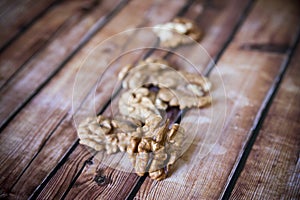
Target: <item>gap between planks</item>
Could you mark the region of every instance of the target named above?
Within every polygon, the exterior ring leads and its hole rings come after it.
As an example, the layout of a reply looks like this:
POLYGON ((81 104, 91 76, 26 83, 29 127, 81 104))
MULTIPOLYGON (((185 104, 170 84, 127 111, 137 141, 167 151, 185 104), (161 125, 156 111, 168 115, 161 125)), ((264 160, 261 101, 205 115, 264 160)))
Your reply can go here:
POLYGON ((2 124, 0 128, 0 135, 3 130, 9 123, 18 113, 21 110, 42 90, 59 71, 64 67, 67 62, 71 60, 82 47, 100 30, 126 5, 129 0, 122 0, 110 13, 103 18, 101 18, 87 31, 79 42, 76 46, 73 51, 70 52, 53 72, 51 72, 50 76, 45 79, 33 92, 33 93, 26 97, 22 103, 15 108, 3 122, 1 122, 2 124))
POLYGON ((252 9, 254 5, 257 0, 249 0, 247 5, 245 9, 244 8, 243 13, 240 17, 237 23, 234 27, 232 32, 223 46, 213 59, 213 62, 210 62, 206 68, 205 68, 203 73, 204 73, 205 76, 209 76, 209 75, 214 68, 216 63, 220 60, 221 56, 223 55, 225 51, 228 47, 231 42, 233 41, 234 37, 246 19, 252 9))
MULTIPOLYGON (((18 38, 29 28, 39 19, 44 16, 47 12, 49 10, 56 4, 60 1, 59 0, 55 0, 52 2, 47 6, 39 12, 38 12, 36 16, 33 17, 30 21, 23 25, 22 24, 22 28, 15 33, 5 42, 4 42, 0 48, 0 54, 10 45, 18 38)), ((18 6, 19 5, 15 5, 16 9, 18 6)))
MULTIPOLYGON (((112 3, 102 2, 101 4, 93 2, 93 0, 84 1, 84 2, 76 0, 77 1, 64 1, 56 5, 51 9, 25 32, 0 55, 0 65, 4 65, 0 69, 0 89, 3 95, 13 96, 13 94, 5 92, 5 88, 9 90, 18 90, 11 86, 12 84, 16 85, 19 83, 15 80, 22 79, 29 81, 25 74, 29 74, 33 72, 42 73, 42 70, 35 70, 42 60, 47 60, 52 54, 57 55, 57 62, 51 65, 47 66, 50 69, 59 65, 64 58, 74 48, 78 42, 97 20, 109 11, 113 9, 120 1, 112 3), (54 46, 55 43, 60 43, 62 48, 54 46), (52 49, 58 49, 57 53, 50 50, 52 49), (66 53, 59 52, 65 49, 66 53), (71 33, 73 31, 78 32, 77 34, 71 33), (81 26, 85 28, 80 29, 81 26), (27 69, 29 68, 33 71, 27 69)), ((46 77, 51 73, 39 76, 46 77)), ((23 96, 18 98, 21 100, 26 97, 23 96)), ((6 109, 5 114, 9 114, 8 109, 6 109)), ((0 122, 4 117, 0 115, 0 122)), ((32 76, 29 77, 33 79, 38 77, 32 76)), ((29 95, 31 91, 26 91, 29 95)), ((0 101, 5 104, 5 100, 0 101)), ((40 68, 46 68, 41 66, 40 68)))
MULTIPOLYGON (((47 41, 46 41, 38 48, 26 59, 24 61, 14 72, 10 74, 9 78, 6 79, 8 80, 4 80, 4 82, 1 86, 0 84, 0 89, 4 88, 9 82, 13 80, 14 76, 20 72, 29 62, 37 57, 39 52, 43 49, 49 44, 50 44, 55 37, 59 34, 64 27, 66 25, 67 25, 70 19, 70 18, 68 19, 58 27, 57 28, 48 38, 47 41)), ((1 126, 0 128, 0 133, 1 131, 1 126)))
POLYGON ((288 68, 285 73, 279 88, 274 98, 271 106, 265 119, 261 129, 253 146, 244 168, 241 173, 231 194, 230 199, 247 199, 254 197, 258 199, 270 199, 270 197, 274 199, 299 199, 300 191, 300 161, 299 157, 300 143, 300 134, 299 136, 300 124, 299 118, 300 110, 300 79, 298 78, 300 75, 299 64, 300 46, 298 43, 296 51, 293 56, 288 68))
POLYGON ((221 196, 222 199, 229 199, 239 177, 241 173, 245 166, 248 157, 250 153, 258 135, 259 134, 265 119, 269 111, 270 107, 279 88, 283 78, 286 72, 295 53, 297 45, 300 39, 300 25, 297 30, 297 34, 293 40, 292 45, 288 48, 286 56, 282 63, 278 74, 272 84, 264 99, 262 104, 254 120, 254 122, 248 134, 249 136, 247 139, 245 147, 242 149, 230 175, 224 190, 221 196))
MULTIPOLYGON (((22 108, 26 106, 34 96, 38 94, 41 89, 51 80, 51 78, 55 76, 64 66, 85 44, 107 23, 126 5, 128 1, 126 0, 122 0, 124 1, 119 1, 119 3, 113 6, 112 5, 112 10, 109 14, 105 15, 96 21, 96 22, 83 36, 72 52, 68 55, 58 67, 51 75, 52 76, 48 77, 44 83, 40 85, 38 89, 34 91, 34 93, 26 101, 11 117, 8 121, 6 121, 7 125, 13 117, 17 115, 17 114, 22 108)), ((24 168, 16 179, 17 180, 13 183, 11 188, 13 188, 20 178, 28 168, 32 162, 43 148, 49 139, 55 131, 60 125, 66 117, 67 113, 63 116, 63 117, 45 139, 37 151, 29 162, 24 168)), ((4 126, 5 127, 1 127, 1 131, 2 130, 6 127, 4 126)), ((59 31, 59 27, 58 30, 56 31, 59 31)))

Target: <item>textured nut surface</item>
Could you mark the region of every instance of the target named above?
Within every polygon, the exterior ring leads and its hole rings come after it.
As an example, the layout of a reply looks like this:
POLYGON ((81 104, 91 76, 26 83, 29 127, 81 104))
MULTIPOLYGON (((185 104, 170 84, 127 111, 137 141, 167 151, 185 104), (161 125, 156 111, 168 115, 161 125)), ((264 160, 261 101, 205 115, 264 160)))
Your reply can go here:
POLYGON ((100 115, 100 116, 92 118, 88 118, 82 122, 79 126, 78 131, 78 135, 80 140, 80 144, 83 144, 92 148, 97 151, 104 150, 109 154, 115 153, 119 151, 126 151, 127 146, 130 144, 130 139, 131 135, 126 132, 133 132, 136 128, 135 124, 128 119, 118 120, 111 120, 100 115))
POLYGON ((127 151, 130 156, 131 161, 135 169, 137 174, 141 176, 148 172, 151 179, 161 180, 167 177, 169 171, 171 167, 175 162, 182 154, 182 146, 184 138, 184 130, 177 124, 173 124, 171 129, 168 129, 169 122, 167 120, 162 126, 158 127, 156 132, 150 137, 144 135, 140 135, 140 137, 136 137, 131 139, 130 144, 127 151))
MULTIPOLYGON (((170 106, 177 106, 181 109, 206 106, 212 101, 208 93, 211 86, 207 79, 201 76, 181 71, 176 71, 164 60, 150 58, 141 62, 136 66, 127 65, 119 74, 119 78, 123 80, 122 85, 125 90, 121 95, 118 104, 120 114, 111 119, 103 116, 88 118, 81 123, 78 128, 78 135, 80 139, 80 143, 90 147, 97 151, 104 150, 109 154, 115 153, 119 151, 126 152, 138 175, 142 176, 149 171, 149 177, 156 180, 162 180, 166 178, 170 172, 172 167, 176 161, 182 154, 182 149, 185 136, 185 130, 178 124, 170 124, 169 120, 164 118, 167 116, 164 114, 170 106)), ((178 24, 178 29, 184 33, 186 27, 178 24)), ((190 23, 187 27, 193 27, 190 23)))
MULTIPOLYGON (((207 105, 211 103, 211 99, 208 95, 211 85, 209 81, 205 77, 190 73, 182 71, 177 71, 172 68, 166 61, 157 59, 155 60, 147 60, 142 62, 128 72, 128 76, 123 80, 123 87, 127 89, 136 90, 135 93, 137 93, 140 87, 145 87, 149 85, 153 85, 159 87, 158 93, 154 102, 149 103, 153 107, 161 109, 166 109, 168 105, 171 106, 179 106, 181 109, 195 107, 202 107, 207 105)), ((143 103, 134 93, 137 104, 138 103, 143 104, 144 102, 148 104, 145 99, 143 103)), ((122 99, 129 99, 131 95, 127 95, 122 99)), ((143 93, 147 96, 150 94, 143 93)))
POLYGON ((163 24, 156 25, 153 29, 153 31, 157 34, 161 41, 161 46, 164 47, 172 47, 172 48, 182 44, 187 44, 192 42, 193 40, 198 41, 200 40, 202 36, 202 32, 201 31, 194 22, 188 19, 184 18, 176 18, 171 22, 170 22, 163 24))

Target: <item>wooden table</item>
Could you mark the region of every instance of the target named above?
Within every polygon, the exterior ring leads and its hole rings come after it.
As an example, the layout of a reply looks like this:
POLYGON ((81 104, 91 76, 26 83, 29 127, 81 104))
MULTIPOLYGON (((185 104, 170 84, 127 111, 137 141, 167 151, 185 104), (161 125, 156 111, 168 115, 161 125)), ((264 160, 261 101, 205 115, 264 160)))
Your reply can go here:
MULTIPOLYGON (((135 0, 95 1, 67 0, 63 1, 51 0, 28 0, 18 1, 2 0, 0 4, 0 52, 0 175, 0 197, 4 199, 58 199, 62 198, 75 199, 224 199, 300 199, 300 63, 299 29, 300 25, 300 2, 296 0, 231 0, 223 1, 187 0, 165 1, 161 0, 145 1, 135 0), (209 64, 204 71, 214 85, 212 93, 218 94, 223 87, 214 83, 217 72, 221 72, 226 94, 226 102, 216 101, 216 106, 226 107, 226 116, 223 127, 216 144, 207 156, 200 159, 196 151, 192 151, 191 159, 187 163, 178 162, 174 176, 160 182, 108 167, 93 156, 88 149, 78 143, 78 139, 72 116, 72 90, 77 72, 82 61, 97 44, 115 34, 131 28, 151 26, 172 20, 175 16, 182 16, 194 20, 205 33, 201 43, 217 64, 217 68, 209 64)), ((105 86, 96 98, 96 109, 104 113, 109 104, 109 99, 121 65, 117 64, 110 77, 104 80, 105 86)), ((123 44, 112 44, 112 49, 100 53, 88 61, 92 65, 105 69, 105 60, 100 64, 96 56, 102 56, 122 47, 123 44)), ((94 82, 81 84, 79 99, 84 102, 90 94, 94 82)), ((195 120, 200 117, 191 111, 185 116, 195 120)), ((87 77, 96 75, 87 72, 87 77)), ((203 109, 204 117, 207 110, 203 109)))

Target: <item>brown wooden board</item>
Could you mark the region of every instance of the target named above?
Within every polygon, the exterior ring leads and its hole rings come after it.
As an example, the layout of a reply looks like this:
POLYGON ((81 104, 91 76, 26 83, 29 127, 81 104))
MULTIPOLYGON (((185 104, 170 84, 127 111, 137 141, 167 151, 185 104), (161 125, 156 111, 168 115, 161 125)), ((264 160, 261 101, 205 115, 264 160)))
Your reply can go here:
POLYGON ((26 63, 26 64, 19 73, 15 74, 9 82, 2 88, 0 90, 1 95, 0 100, 0 104, 5 106, 0 106, 0 127, 5 126, 13 117, 48 81, 62 68, 64 63, 83 45, 84 45, 91 35, 105 24, 109 18, 108 16, 112 17, 113 10, 119 10, 121 6, 117 7, 118 5, 122 5, 127 2, 124 0, 123 4, 119 4, 121 1, 103 1, 103 3, 91 5, 90 11, 87 7, 87 12, 82 12, 80 8, 78 12, 74 13, 71 19, 64 24, 64 28, 61 29, 55 38, 52 38, 48 45, 32 59, 26 63))
POLYGON ((1 28, 0 37, 0 50, 11 40, 19 33, 37 18, 45 12, 56 0, 39 0, 41 1, 27 0, 20 1, 12 0, 2 0, 0 7, 0 30, 1 28))
MULTIPOLYGON (((17 181, 19 177, 30 163, 49 136, 70 109, 70 102, 71 98, 62 98, 64 94, 56 93, 64 84, 62 81, 60 86, 51 88, 53 97, 48 99, 44 96, 44 100, 38 101, 31 103, 32 107, 31 111, 26 110, 20 115, 19 122, 16 120, 0 133, 1 158, 3 167, 0 171, 1 175, 0 182, 2 190, 6 193, 10 190, 17 181), (69 106, 67 110, 63 108, 66 101, 69 106), (44 119, 43 124, 40 124, 38 119, 44 119), (21 119, 26 116, 26 120, 21 119), (36 108, 39 104, 39 109, 36 108), (53 118, 52 121, 48 119, 53 118)), ((27 96, 26 91, 34 89, 30 86, 37 87, 42 83, 37 80, 45 79, 47 75, 49 76, 51 69, 59 67, 60 63, 71 49, 79 43, 85 33, 89 31, 89 28, 95 29, 94 23, 99 21, 103 23, 107 20, 104 16, 109 15, 119 2, 106 2, 99 5, 89 14, 80 17, 80 12, 76 16, 74 12, 72 20, 67 23, 64 30, 59 37, 52 41, 41 56, 35 57, 33 61, 19 73, 15 76, 12 83, 7 84, 6 90, 12 87, 17 90, 16 93, 10 93, 12 91, 6 91, 12 96, 6 96, 2 92, 1 99, 1 109, 5 109, 16 102, 14 97, 27 96), (65 42, 65 49, 58 47, 59 42, 65 42), (82 18, 79 23, 76 21, 82 18), (25 79, 17 79, 21 77, 25 79), (18 82, 15 86, 15 82, 18 82)), ((7 117, 5 113, 1 113, 1 117, 7 117)), ((74 81, 74 73, 71 80, 74 81)), ((29 183, 27 187, 33 187, 29 183)), ((43 172, 44 169, 39 172, 43 172)))
MULTIPOLYGON (((162 2, 158 3, 144 3, 136 1, 130 3, 126 7, 127 12, 122 12, 107 26, 103 32, 99 32, 87 46, 69 63, 51 81, 41 93, 28 104, 4 130, 0 135, 1 148, 4 150, 1 153, 6 166, 3 166, 1 173, 2 177, 2 186, 11 197, 18 196, 29 196, 38 185, 45 177, 57 164, 60 159, 77 139, 77 136, 72 124, 71 112, 72 98, 72 89, 76 74, 80 66, 79 65, 85 58, 93 47, 113 34, 131 28, 133 24, 137 26, 144 25, 149 25, 162 22, 161 20, 168 21, 183 5, 185 1, 177 2, 171 5, 162 2), (165 13, 158 18, 154 18, 148 22, 149 18, 149 12, 163 11, 167 5, 170 10, 172 7, 172 12, 165 13), (134 11, 138 8, 140 8, 136 14, 142 18, 127 14, 134 11), (20 122, 24 116, 28 116, 25 124, 20 122), (35 180, 28 180, 28 177, 35 177, 35 180), (18 146, 17 149, 8 148, 18 146), (16 163, 18 159, 22 163, 16 163)), ((82 84, 82 93, 80 98, 83 100, 95 83, 91 82, 90 84, 82 84)), ((99 60, 95 60, 93 64, 106 66, 105 61, 99 64, 99 60)), ((97 52, 103 57, 105 52, 97 52)), ((112 52, 106 50, 106 55, 112 52)), ((102 102, 107 101, 107 99, 103 99, 102 102)))
MULTIPOLYGON (((29 28, 25 31, 13 42, 0 54, 0 89, 6 81, 10 78, 28 62, 36 55, 38 55, 47 44, 54 38, 61 33, 60 32, 65 30, 66 26, 70 26, 71 21, 74 21, 75 17, 81 15, 85 15, 87 6, 92 6, 91 2, 73 1, 65 1, 54 5, 40 18, 29 28)), ((14 6, 18 8, 17 4, 14 6)))
POLYGON ((299 163, 300 137, 299 133, 300 127, 300 82, 299 78, 300 74, 299 62, 300 54, 300 47, 298 44, 298 49, 293 57, 292 61, 285 74, 282 82, 265 119, 263 125, 255 142, 241 174, 239 177, 232 193, 231 199, 248 199, 252 198, 263 199, 300 199, 300 167, 299 163))
MULTIPOLYGON (((295 1, 280 1, 262 0, 256 2, 253 9, 240 29, 234 39, 217 64, 218 68, 213 69, 209 77, 213 85, 212 93, 213 99, 213 106, 217 113, 226 106, 226 116, 223 130, 221 133, 215 132, 199 132, 195 138, 194 142, 175 167, 175 175, 161 182, 153 181, 147 178, 135 198, 140 199, 217 199, 221 198, 227 184, 230 180, 248 139, 251 128, 256 115, 274 79, 279 71, 281 64, 285 59, 286 53, 289 46, 292 45, 293 38, 296 34, 299 22, 299 11, 295 1), (217 94, 222 94, 223 86, 217 81, 221 72, 228 99, 224 102, 217 94), (209 143, 218 137, 218 143, 209 143), (205 154, 210 151, 208 155, 205 154)), ((223 123, 223 120, 215 121, 209 121, 210 109, 204 109, 201 117, 193 110, 189 111, 183 118, 188 118, 186 125, 191 132, 200 130, 195 127, 194 122, 202 118, 202 127, 216 126, 216 123, 223 123)))
MULTIPOLYGON (((174 16, 176 11, 184 6, 184 1, 178 1, 172 6, 163 2, 131 3, 124 8, 124 13, 120 14, 99 33, 60 71, 56 70, 42 82, 36 84, 37 88, 15 111, 16 117, 6 127, 0 135, 0 157, 4 162, 0 168, 0 197, 18 198, 21 196, 26 198, 36 189, 33 198, 40 193, 39 199, 68 197, 69 199, 78 198, 122 199, 128 195, 133 198, 140 185, 142 187, 136 197, 141 199, 170 198, 176 193, 175 199, 188 198, 219 198, 231 182, 246 148, 255 122, 260 116, 260 111, 266 98, 266 93, 271 91, 270 86, 280 71, 279 66, 286 58, 299 22, 299 10, 294 0, 283 3, 278 1, 259 1, 249 17, 227 50, 227 44, 235 34, 235 30, 243 20, 243 13, 246 2, 232 1, 230 5, 225 1, 209 3, 200 1, 192 5, 186 16, 193 19, 197 16, 198 23, 207 32, 202 43, 215 58, 226 50, 219 67, 214 69, 210 76, 214 86, 212 95, 214 100, 213 106, 201 111, 200 115, 194 110, 190 110, 184 117, 182 123, 198 134, 190 149, 178 162, 171 177, 162 182, 156 182, 148 179, 140 178, 133 173, 122 172, 106 166, 107 161, 116 162, 116 160, 102 152, 96 158, 83 146, 77 144, 76 130, 72 122, 71 97, 76 72, 81 71, 86 77, 82 84, 78 86, 79 94, 74 96, 83 104, 78 113, 76 103, 74 113, 86 114, 86 110, 82 110, 93 96, 94 78, 100 74, 91 74, 92 70, 81 70, 82 63, 92 66, 103 66, 98 73, 102 73, 112 56, 118 50, 134 47, 138 44, 133 36, 128 41, 116 40, 100 51, 90 54, 90 50, 99 45, 100 42, 116 33, 129 28, 155 24, 174 16), (209 115, 212 107, 219 110, 227 104, 227 115, 224 132, 220 135, 203 133, 213 121, 209 123, 209 115), (220 91, 222 87, 219 82, 218 71, 224 75, 225 88, 229 84, 228 102, 223 102, 220 91), (202 125, 202 130, 197 129, 194 124, 197 119, 202 125), (219 142, 215 145, 208 144, 219 137, 219 142), (212 151, 206 158, 202 159, 207 150, 212 151), (283 12, 274 17, 279 10, 283 12), (135 5, 140 5, 141 10, 137 12, 139 7, 135 5), (130 6, 134 7, 128 12, 130 6)), ((113 63, 107 73, 112 75, 103 79, 103 86, 97 85, 98 92, 95 97, 97 110, 103 108, 118 83, 115 83, 117 73, 124 64, 131 63, 140 58, 141 52, 135 52, 133 56, 123 58, 113 63)), ((299 184, 283 190, 286 194, 299 196, 297 190, 299 184)), ((191 52, 191 59, 200 55, 188 46, 180 48, 184 52, 191 52)), ((181 68, 185 69, 184 63, 171 55, 171 61, 181 68)), ((68 33, 64 28, 53 35, 55 37, 68 33)), ((294 163, 294 175, 290 177, 296 177, 298 164, 294 163)), ((59 70, 69 59, 68 54, 63 61, 59 70)), ((115 100, 106 113, 114 107, 115 100)), ((90 31, 95 28, 92 21, 90 31)), ((235 189, 233 198, 239 193, 235 189)), ((200 64, 207 65, 207 59, 200 64)), ((221 124, 223 120, 218 120, 216 124, 221 124)), ((150 40, 146 35, 141 38, 150 40)), ((14 99, 13 92, 9 100, 14 99)), ((89 39, 93 34, 88 34, 89 39)), ((47 16, 51 11, 42 17, 47 16)))

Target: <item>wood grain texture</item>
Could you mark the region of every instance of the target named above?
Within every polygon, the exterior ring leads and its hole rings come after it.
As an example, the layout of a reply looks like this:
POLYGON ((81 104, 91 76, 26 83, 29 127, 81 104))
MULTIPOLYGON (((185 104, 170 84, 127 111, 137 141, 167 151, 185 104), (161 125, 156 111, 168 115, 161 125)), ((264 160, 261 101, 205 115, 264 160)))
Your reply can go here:
POLYGON ((271 106, 263 125, 255 142, 248 158, 245 166, 238 180, 232 193, 231 199, 249 199, 253 198, 262 199, 300 199, 300 162, 299 158, 300 144, 300 137, 299 133, 300 127, 300 82, 299 78, 300 74, 299 63, 300 59, 300 47, 298 44, 298 49, 294 56, 271 106))
MULTIPOLYGON (((55 85, 45 92, 41 94, 39 98, 31 102, 29 108, 19 113, 16 119, 3 130, 0 135, 0 143, 2 166, 0 172, 1 176, 0 181, 1 188, 4 192, 8 193, 22 174, 26 167, 37 154, 43 146, 45 142, 65 117, 70 110, 71 105, 72 87, 78 66, 74 64, 72 73, 64 71, 58 76, 62 79, 59 85, 55 85), (69 83, 68 87, 65 83, 69 83)), ((89 15, 85 17, 77 24, 78 16, 74 15, 73 22, 68 25, 66 31, 58 40, 54 40, 43 54, 46 58, 35 59, 35 64, 19 73, 26 77, 25 80, 18 80, 18 85, 11 85, 12 87, 17 88, 19 95, 28 95, 23 93, 32 86, 29 85, 37 86, 41 83, 36 79, 44 79, 43 73, 50 69, 58 66, 60 60, 56 52, 62 57, 67 55, 68 50, 58 47, 60 41, 71 42, 64 48, 69 48, 76 45, 84 33, 92 26, 95 21, 109 13, 115 7, 117 2, 111 3, 108 2, 101 5, 89 15), (57 52, 57 47, 62 51, 57 52), (55 63, 50 61, 55 59, 55 63), (31 84, 27 85, 28 80, 31 84)), ((31 188, 27 190, 19 190, 21 196, 29 196, 34 188, 36 183, 32 182, 33 183, 21 186, 31 188)), ((18 95, 13 95, 9 97, 2 94, 1 100, 5 99, 15 103, 13 98, 18 95)), ((42 168, 38 173, 46 172, 48 168, 42 168)), ((6 104, 2 104, 1 109, 10 105, 6 104)), ((43 179, 43 177, 37 178, 36 181, 43 179)), ((54 158, 50 157, 47 159, 51 160, 54 158)), ((52 80, 55 84, 56 79, 52 80)))
POLYGON ((52 76, 64 66, 60 66, 65 59, 69 56, 77 49, 85 35, 91 30, 96 22, 104 23, 107 15, 116 7, 121 0, 119 1, 103 1, 103 3, 96 6, 91 5, 91 8, 84 12, 80 10, 73 14, 72 18, 65 24, 63 30, 62 28, 54 39, 53 37, 50 43, 37 55, 23 66, 22 70, 14 76, 12 78, 4 87, 0 89, 1 94, 0 99, 0 104, 7 105, 0 107, 0 127, 6 124, 24 104, 26 104, 32 97, 47 81, 52 76))
MULTIPOLYGON (((99 49, 94 49, 103 40, 123 30, 139 26, 147 26, 169 20, 186 2, 182 0, 170 5, 164 1, 143 2, 133 1, 106 26, 53 77, 51 71, 37 75, 41 71, 36 69, 27 79, 16 82, 26 88, 31 87, 27 92, 33 91, 34 97, 6 127, 0 135, 0 175, 0 198, 7 197, 12 199, 29 197, 35 189, 40 199, 65 197, 71 199, 77 198, 124 199, 130 192, 139 179, 134 173, 118 171, 106 166, 107 162, 112 165, 117 164, 122 157, 108 157, 102 152, 93 157, 91 152, 82 145, 76 145, 77 137, 73 122, 71 105, 72 91, 77 71, 83 74, 82 84, 78 84, 75 107, 76 116, 74 120, 78 123, 77 114, 80 118, 90 113, 90 108, 84 109, 92 101, 97 78, 110 63, 110 68, 101 85, 96 85, 96 110, 100 110, 113 92, 117 73, 124 64, 133 62, 141 57, 141 52, 137 51, 130 57, 125 56, 111 64, 112 56, 122 49, 134 48, 139 43, 133 38, 116 40, 99 49), (41 76, 53 79, 44 87, 41 76), (98 73, 91 73, 94 66, 100 66, 98 73), (33 87, 25 85, 35 81, 36 75, 38 81, 33 87), (40 91, 33 88, 38 88, 45 87, 40 91)), ((195 110, 190 110, 184 117, 182 123, 189 130, 197 134, 191 147, 177 163, 172 176, 163 182, 155 182, 147 178, 135 199, 200 199, 204 198, 215 199, 220 197, 225 186, 231 178, 234 167, 239 160, 249 136, 249 130, 263 99, 279 69, 279 65, 285 57, 299 23, 299 12, 296 1, 290 0, 285 2, 265 0, 260 0, 223 56, 219 66, 210 75, 214 88, 212 95, 214 100, 213 105, 199 113, 195 110), (222 117, 210 121, 212 108, 219 112, 223 109, 225 104, 227 109, 224 131, 210 130, 208 125, 216 123, 223 125, 222 117), (227 102, 220 96, 222 88, 218 73, 222 73, 228 97, 227 102), (195 128, 195 120, 200 123, 201 129, 195 128), (217 145, 213 143, 218 139, 217 145)), ((230 35, 233 27, 242 11, 247 2, 233 0, 228 2, 220 1, 212 2, 200 1, 192 5, 186 16, 194 19, 197 14, 197 22, 207 33, 202 43, 214 57, 230 35)), ((279 189, 293 197, 298 195, 299 182, 298 157, 294 156, 295 163, 289 160, 292 170, 285 164, 278 164, 275 168, 289 169, 295 174, 290 176, 296 185, 279 189)), ((86 22, 93 30, 94 19, 87 23, 85 14, 78 16, 79 14, 64 23, 67 27, 59 30, 54 38, 61 38, 78 29, 76 19, 86 22)), ((183 47, 181 52, 189 52, 192 59, 200 56, 195 49, 183 47)), ((15 95, 12 91, 10 97, 6 99, 7 105, 19 105, 13 101, 15 95)), ((83 8, 82 12, 94 17, 96 11, 89 8, 83 8)), ((185 69, 184 63, 172 56, 171 61, 185 69)), ((288 146, 291 152, 297 152, 287 144, 273 138, 272 142, 288 146)), ((67 54, 61 54, 54 51, 46 51, 54 56, 61 55, 62 60, 67 54)), ((139 32, 135 36, 144 40, 149 38, 139 32)), ((60 41, 74 43, 73 39, 67 40, 57 39, 60 41)), ((44 57, 40 56, 38 62, 43 62, 44 57)), ((208 60, 204 60, 201 67, 206 65, 208 60)), ((273 189, 279 191, 272 184, 271 195, 273 189)), ((111 105, 107 112, 116 107, 111 105)), ((277 127, 273 124, 270 132, 277 127)), ((293 141, 292 146, 300 144, 293 141)), ((21 94, 25 99, 27 94, 21 94)), ((265 185, 259 185, 261 190, 265 185)), ((36 65, 46 67, 46 63, 42 65, 36 65)), ((259 140, 263 144, 265 139, 259 140)))
POLYGON ((232 172, 248 138, 248 134, 252 126, 253 121, 267 92, 278 72, 285 55, 268 51, 242 50, 239 48, 244 44, 254 43, 257 44, 267 44, 269 43, 291 45, 292 39, 295 35, 299 21, 299 15, 298 8, 295 1, 277 1, 263 0, 256 3, 253 9, 236 36, 233 41, 225 52, 218 64, 218 68, 215 68, 210 75, 213 86, 212 94, 214 103, 211 107, 202 110, 201 116, 194 110, 192 110, 184 116, 183 121, 186 117, 186 127, 192 132, 199 131, 196 136, 190 148, 176 164, 173 175, 164 181, 159 182, 153 181, 147 178, 135 198, 141 199, 217 199, 221 197, 226 184, 230 180, 232 172), (214 131, 210 131, 209 126, 214 127, 219 123, 223 123, 223 120, 211 121, 211 108, 216 113, 222 110, 226 106, 226 116, 222 132, 214 131), (227 96, 227 100, 224 102, 221 95, 223 90, 222 83, 218 82, 219 77, 219 73, 221 73, 227 96), (201 128, 200 130, 195 127, 195 122, 199 119, 201 128), (277 10, 281 10, 280 14, 277 10), (218 139, 217 143, 213 143, 218 139))
MULTIPOLYGON (((53 78, 53 79, 41 93, 23 109, 1 134, 0 139, 1 144, 8 143, 18 145, 19 148, 17 152, 12 149, 9 149, 9 145, 3 145, 3 156, 8 156, 6 164, 11 164, 10 168, 12 171, 6 179, 4 184, 9 183, 17 178, 26 165, 30 164, 22 176, 9 193, 13 196, 28 196, 54 167, 70 147, 77 139, 77 136, 72 124, 71 109, 72 90, 76 74, 80 67, 79 65, 86 57, 90 52, 90 50, 96 46, 102 41, 107 38, 113 33, 117 33, 134 25, 138 26, 145 23, 149 24, 162 22, 158 20, 167 20, 174 15, 173 12, 167 13, 158 18, 154 18, 148 23, 148 16, 146 10, 153 6, 150 12, 165 8, 166 7, 159 8, 156 3, 144 3, 135 1, 128 5, 127 12, 122 12, 113 20, 111 24, 106 26, 104 31, 99 32, 85 48, 65 66, 59 74, 53 78), (140 11, 135 13, 139 16, 127 15, 129 11, 135 10, 138 6, 140 7, 140 11), (8 157, 15 156, 16 160, 23 158, 23 163, 14 166, 14 159, 8 157), (28 182, 27 177, 35 176, 37 180, 28 182), (25 127, 31 130, 37 130, 25 134, 23 131, 25 127), (24 159, 24 150, 30 146, 30 150, 24 159), (28 115, 26 123, 19 123, 22 118, 28 115), (32 146, 32 138, 35 140, 32 146), (59 151, 52 151, 59 148, 59 151), (121 24, 117 27, 115 24, 121 24), (35 160, 31 162, 34 157, 35 160)), ((96 52, 96 58, 89 60, 88 64, 100 66, 103 71, 108 63, 105 59, 101 62, 97 59, 100 55, 103 59, 107 54, 107 60, 114 49, 108 51, 106 48, 105 52, 96 52)), ((91 81, 89 84, 81 84, 79 99, 83 100, 95 83, 91 81)), ((109 97, 109 93, 101 93, 103 102, 99 104, 100 108, 109 97)), ((182 6, 184 1, 173 4, 175 13, 182 6)), ((96 82, 99 74, 94 74, 89 79, 93 78, 96 82)), ((109 47, 115 48, 119 48, 112 43, 109 47)), ((90 74, 89 70, 82 73, 90 74)), ((124 45, 116 42, 115 45, 124 45)), ((49 194, 55 196, 55 193, 49 194)))
POLYGON ((55 2, 55 0, 43 0, 39 1, 29 0, 20 1, 12 0, 5 0, 1 1, 0 14, 0 30, 1 28, 0 37, 0 49, 10 40, 13 38, 27 26, 37 17, 43 13, 51 4, 55 2))
POLYGON ((68 2, 57 3, 50 9, 29 28, 21 35, 0 54, 0 89, 6 81, 10 78, 23 66, 31 59, 40 52, 45 45, 50 41, 51 43, 51 38, 55 38, 69 23, 68 21, 72 21, 76 12, 77 13, 84 12, 82 9, 88 6, 89 2, 75 1, 66 1, 68 2))

